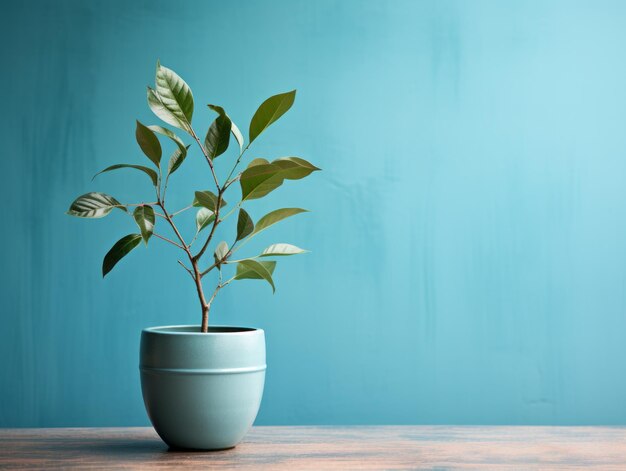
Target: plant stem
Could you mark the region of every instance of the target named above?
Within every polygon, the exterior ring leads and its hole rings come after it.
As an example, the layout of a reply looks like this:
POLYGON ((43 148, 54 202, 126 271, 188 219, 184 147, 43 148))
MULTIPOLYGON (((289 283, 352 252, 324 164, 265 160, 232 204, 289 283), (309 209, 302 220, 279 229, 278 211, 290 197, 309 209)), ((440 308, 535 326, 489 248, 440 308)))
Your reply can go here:
POLYGON ((193 280, 193 276, 194 276, 191 270, 185 266, 183 262, 179 260, 178 261, 178 262, 189 274, 192 278, 193 280))
POLYGON ((209 234, 205 242, 199 252, 194 256, 194 260, 197 261, 202 257, 211 241, 217 227, 221 221, 219 218, 220 214, 220 208, 222 201, 222 190, 218 189, 217 199, 216 203, 215 214, 214 212, 215 217, 209 234))
POLYGON ((222 217, 220 222, 222 222, 228 218, 232 213, 241 208, 242 202, 239 202, 238 204, 234 206, 231 210, 222 217))
POLYGON ((193 269, 194 275, 193 276, 200 301, 202 312, 202 317, 201 332, 204 333, 208 332, 208 322, 210 306, 210 303, 207 302, 204 294, 202 285, 201 281, 201 277, 197 261, 191 257, 191 261, 193 269))
POLYGON ((217 188, 220 189, 220 187, 215 171, 213 163, 202 143, 200 141, 194 130, 190 128, 190 132, 192 136, 195 140, 200 148, 201 148, 202 152, 206 159, 208 164, 209 164, 214 181, 217 188))
MULTIPOLYGON (((163 201, 164 203, 167 190, 170 175, 169 171, 166 177, 164 187, 163 185, 162 197, 160 197, 157 195, 159 200, 163 201)), ((161 170, 159 167, 159 172, 161 172, 161 170)))
POLYGON ((222 287, 222 276, 221 267, 219 270, 219 274, 218 283, 211 297, 208 302, 209 307, 209 309, 211 305, 217 294, 222 287))
MULTIPOLYGON (((230 247, 228 251, 220 261, 220 265, 229 263, 228 262, 228 258, 232 255, 234 246, 237 242, 237 240, 236 240, 228 247, 230 247)), ((204 276, 218 266, 218 262, 215 262, 201 273, 201 276, 204 276)), ((221 268, 220 270, 220 278, 221 276, 221 268)))
POLYGON ((227 178, 226 179, 227 184, 226 182, 225 188, 226 188, 230 185, 229 181, 232 176, 232 175, 239 164, 243 156, 248 149, 250 145, 250 143, 248 143, 244 149, 241 152, 235 164, 231 170, 227 178))
MULTIPOLYGON (((240 244, 236 247, 232 247, 230 252, 231 256, 233 254, 246 244, 251 238, 252 237, 247 237, 243 240, 242 240, 240 244)), ((256 258, 254 257, 249 257, 252 258, 256 258)), ((256 234, 251 234, 254 235, 256 234)))
POLYGON ((169 223, 180 242, 181 242, 182 246, 181 248, 186 251, 189 257, 193 258, 187 247, 187 245, 181 235, 176 226, 173 222, 163 203, 161 200, 158 204, 162 210, 165 218, 168 223, 169 223))
MULTIPOLYGON (((241 159, 248 148, 250 143, 242 150, 223 187, 219 183, 212 160, 194 130, 190 128, 190 133, 200 148, 210 168, 217 191, 217 198, 213 224, 205 242, 200 250, 196 255, 192 255, 190 248, 186 243, 177 228, 172 219, 176 215, 193 207, 188 206, 170 215, 165 208, 164 201, 168 181, 166 180, 162 198, 157 187, 157 204, 163 211, 162 217, 168 222, 179 240, 180 244, 158 235, 157 236, 177 246, 185 251, 191 263, 191 271, 183 263, 178 261, 189 273, 193 278, 200 301, 202 312, 201 332, 208 333, 208 323, 210 307, 218 292, 232 280, 222 283, 222 274, 220 270, 218 283, 211 297, 207 303, 202 284, 202 277, 217 265, 214 264, 202 273, 199 268, 198 263, 204 254, 213 238, 217 227, 221 223, 220 212, 223 195, 227 189, 237 178, 230 180, 241 159)), ((232 248, 220 262, 225 262, 232 252, 232 248)), ((226 215, 231 215, 235 208, 226 215)))
POLYGON ((181 249, 183 249, 183 247, 179 244, 165 237, 153 232, 153 234, 152 235, 165 241, 181 249))
POLYGON ((182 246, 181 247, 186 253, 190 261, 192 268, 192 277, 194 280, 202 311, 202 319, 201 332, 208 332, 208 325, 209 305, 205 297, 201 280, 202 277, 198 265, 197 259, 194 258, 175 224, 173 222, 162 201, 158 203, 162 210, 166 219, 174 231, 182 246))
POLYGON ((212 265, 207 268, 207 269, 202 272, 201 271, 201 276, 205 276, 207 274, 217 266, 216 262, 215 264, 214 262, 212 265))
POLYGON ((229 260, 227 262, 223 262, 226 264, 231 263, 229 264, 238 263, 244 260, 252 260, 260 258, 260 255, 256 255, 256 256, 247 257, 243 259, 229 260))
POLYGON ((170 215, 172 218, 181 213, 187 210, 192 208, 193 206, 194 205, 189 205, 185 207, 177 211, 176 211, 170 215))
POLYGON ((224 190, 228 189, 231 185, 240 179, 240 174, 239 174, 233 178, 233 179, 226 182, 224 186, 224 190))
MULTIPOLYGON (((202 317, 201 332, 205 333, 208 332, 208 320, 211 303, 220 288, 219 282, 211 298, 211 301, 207 302, 203 292, 201 280, 202 276, 198 266, 198 262, 205 252, 209 245, 214 235, 216 229, 220 222, 219 214, 224 190, 220 185, 216 175, 213 163, 204 146, 203 146, 194 130, 190 128, 190 133, 197 143, 201 150, 210 168, 211 172, 217 191, 217 196, 215 212, 215 216, 211 230, 205 242, 199 252, 194 257, 185 243, 185 249, 191 262, 194 275, 194 279, 202 307, 202 317)), ((175 227, 170 218, 168 217, 173 227, 175 227)))
POLYGON ((113 205, 113 207, 121 208, 126 207, 130 207, 149 206, 154 206, 160 204, 157 202, 152 202, 148 203, 129 203, 125 204, 113 205))

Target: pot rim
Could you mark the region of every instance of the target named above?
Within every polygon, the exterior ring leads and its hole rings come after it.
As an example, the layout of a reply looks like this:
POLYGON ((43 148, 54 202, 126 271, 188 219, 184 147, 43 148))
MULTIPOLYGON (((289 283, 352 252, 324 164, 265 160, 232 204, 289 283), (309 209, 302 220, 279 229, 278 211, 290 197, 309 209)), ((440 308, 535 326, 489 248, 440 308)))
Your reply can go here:
POLYGON ((155 326, 142 329, 143 334, 144 333, 163 335, 199 336, 222 336, 226 335, 230 336, 235 335, 252 335, 262 333, 264 333, 264 330, 256 327, 231 326, 227 325, 213 325, 209 326, 209 332, 204 333, 199 331, 200 329, 200 325, 190 324, 184 325, 177 325, 155 326), (186 328, 193 328, 198 330, 192 331, 180 331, 174 329, 183 329, 186 328), (219 329, 216 331, 211 331, 211 329, 219 329))

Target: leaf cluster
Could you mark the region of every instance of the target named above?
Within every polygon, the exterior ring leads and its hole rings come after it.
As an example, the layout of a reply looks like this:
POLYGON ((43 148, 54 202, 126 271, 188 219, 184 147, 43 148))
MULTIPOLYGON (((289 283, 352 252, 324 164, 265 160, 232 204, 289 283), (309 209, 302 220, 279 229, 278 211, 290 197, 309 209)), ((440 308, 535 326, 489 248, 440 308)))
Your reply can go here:
POLYGON ((121 260, 143 242, 147 246, 153 236, 173 245, 185 252, 189 268, 183 261, 178 261, 189 273, 199 288, 200 301, 207 310, 218 291, 233 281, 247 279, 264 280, 275 290, 273 275, 277 262, 273 259, 307 252, 292 244, 274 242, 257 255, 234 260, 232 255, 255 236, 282 220, 307 211, 300 208, 279 208, 261 217, 256 223, 243 206, 246 202, 264 197, 282 186, 286 181, 302 179, 320 169, 300 157, 280 157, 271 161, 264 158, 253 158, 241 172, 238 167, 251 144, 292 107, 296 94, 296 90, 271 96, 259 106, 250 121, 247 144, 244 136, 223 107, 211 104, 206 106, 217 115, 208 127, 204 140, 200 140, 193 127, 194 101, 193 93, 185 81, 173 71, 157 62, 155 86, 147 88, 147 102, 153 113, 172 129, 158 125, 146 125, 136 121, 135 135, 138 146, 149 162, 145 165, 122 163, 109 166, 93 176, 121 169, 137 170, 147 175, 155 193, 155 201, 136 203, 122 203, 112 196, 99 192, 91 192, 78 197, 71 204, 67 213, 72 216, 92 219, 105 217, 116 209, 131 216, 139 230, 119 239, 106 254, 102 266, 102 273, 105 277, 121 260), (211 189, 193 191, 188 206, 172 213, 166 208, 165 199, 170 177, 184 164, 191 147, 175 131, 183 131, 196 142, 209 167, 215 186, 211 189), (236 232, 230 245, 224 240, 214 245, 212 263, 202 268, 202 258, 213 239, 217 226, 237 210, 236 232), (213 162, 228 151, 232 138, 237 142, 237 158, 233 160, 230 172, 221 185, 213 162), (196 210, 194 234, 190 243, 183 237, 184 229, 177 226, 175 218, 178 214, 192 209, 196 210), (210 299, 206 300, 202 288, 201 278, 214 269, 219 270, 219 281, 210 299), (224 195, 235 183, 239 183, 240 195, 237 202, 228 213, 224 214, 228 204, 224 195), (174 144, 174 150, 164 166, 162 138, 174 144), (222 281, 222 270, 229 264, 236 265, 233 276, 226 281, 222 281), (199 250, 195 251, 194 244, 204 233, 206 237, 199 250), (168 234, 154 232, 162 223, 168 234))

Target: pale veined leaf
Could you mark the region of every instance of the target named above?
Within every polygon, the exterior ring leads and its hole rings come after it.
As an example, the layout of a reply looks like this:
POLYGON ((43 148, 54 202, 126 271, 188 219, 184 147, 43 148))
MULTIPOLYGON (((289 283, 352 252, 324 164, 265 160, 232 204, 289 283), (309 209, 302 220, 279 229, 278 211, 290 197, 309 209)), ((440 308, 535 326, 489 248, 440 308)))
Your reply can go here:
POLYGON ((72 203, 67 213, 67 214, 78 217, 89 218, 100 218, 109 214, 114 208, 118 208, 126 212, 126 207, 110 195, 97 192, 90 192, 79 197, 72 203))

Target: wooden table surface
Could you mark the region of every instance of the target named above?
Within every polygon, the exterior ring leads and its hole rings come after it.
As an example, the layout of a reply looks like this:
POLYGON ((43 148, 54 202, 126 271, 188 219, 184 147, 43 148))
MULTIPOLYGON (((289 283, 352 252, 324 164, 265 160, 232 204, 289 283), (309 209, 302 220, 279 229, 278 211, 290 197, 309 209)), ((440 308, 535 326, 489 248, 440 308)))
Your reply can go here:
POLYGON ((218 468, 290 470, 359 469, 536 469, 594 468, 605 470, 626 470, 626 427, 533 427, 431 426, 291 427, 254 427, 243 442, 234 449, 216 452, 170 451, 151 428, 0 429, 0 469, 57 469, 80 468, 103 469, 205 469, 218 468))

